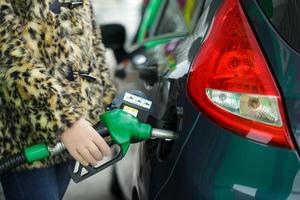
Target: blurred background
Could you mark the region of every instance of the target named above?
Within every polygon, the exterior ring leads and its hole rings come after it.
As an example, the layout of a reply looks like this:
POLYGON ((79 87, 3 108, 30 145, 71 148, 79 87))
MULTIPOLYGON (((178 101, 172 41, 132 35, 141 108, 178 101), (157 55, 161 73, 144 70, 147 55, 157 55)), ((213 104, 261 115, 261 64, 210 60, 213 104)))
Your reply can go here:
POLYGON ((115 23, 122 24, 126 29, 127 37, 127 41, 131 41, 135 34, 138 27, 140 21, 141 9, 142 0, 92 0, 94 7, 96 18, 98 22, 99 23, 104 24, 108 24, 115 23))
MULTIPOLYGON (((100 24, 107 24, 116 23, 121 24, 126 28, 127 46, 132 39, 133 39, 139 24, 141 11, 141 6, 142 0, 92 0, 97 21, 100 24)), ((111 169, 107 169, 102 172, 86 180, 79 184, 75 184, 72 180, 66 194, 64 200, 94 200, 98 199, 109 200, 117 200, 110 193, 109 189, 111 178, 111 169)), ((116 62, 112 53, 108 48, 107 53, 107 62, 111 69, 115 69, 116 62)), ((2 189, 0 183, 0 200, 4 200, 2 189)))

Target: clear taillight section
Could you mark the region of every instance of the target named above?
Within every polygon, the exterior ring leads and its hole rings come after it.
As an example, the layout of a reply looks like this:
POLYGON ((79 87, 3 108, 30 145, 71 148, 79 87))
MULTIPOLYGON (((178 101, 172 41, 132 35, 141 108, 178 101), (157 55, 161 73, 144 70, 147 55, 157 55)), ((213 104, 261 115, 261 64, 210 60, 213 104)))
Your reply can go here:
POLYGON ((274 126, 280 127, 282 126, 282 122, 278 105, 277 97, 272 96, 258 95, 254 94, 250 94, 231 92, 222 91, 213 89, 207 89, 206 93, 209 99, 216 105, 225 110, 243 118, 249 119, 274 126))
POLYGON ((288 148, 294 148, 286 123, 280 94, 264 57, 238 0, 224 0, 222 5, 216 14, 210 30, 194 61, 188 80, 188 93, 192 101, 201 111, 215 122, 221 126, 244 137, 266 144, 271 144, 288 148))

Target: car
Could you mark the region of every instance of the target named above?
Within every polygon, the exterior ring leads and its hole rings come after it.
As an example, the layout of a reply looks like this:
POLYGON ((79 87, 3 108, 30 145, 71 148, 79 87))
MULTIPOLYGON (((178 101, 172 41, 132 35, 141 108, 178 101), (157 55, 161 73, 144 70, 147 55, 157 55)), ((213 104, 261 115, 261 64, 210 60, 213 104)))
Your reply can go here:
POLYGON ((115 166, 114 173, 113 191, 123 195, 124 199, 141 200, 150 200, 249 199, 300 199, 300 164, 299 160, 300 128, 300 41, 299 37, 300 27, 299 18, 300 2, 293 0, 151 0, 147 6, 136 41, 127 51, 128 61, 117 67, 126 71, 126 75, 116 80, 121 91, 140 90, 152 101, 155 108, 154 116, 160 123, 153 126, 175 131, 179 138, 173 141, 153 140, 132 145, 127 156, 115 166))

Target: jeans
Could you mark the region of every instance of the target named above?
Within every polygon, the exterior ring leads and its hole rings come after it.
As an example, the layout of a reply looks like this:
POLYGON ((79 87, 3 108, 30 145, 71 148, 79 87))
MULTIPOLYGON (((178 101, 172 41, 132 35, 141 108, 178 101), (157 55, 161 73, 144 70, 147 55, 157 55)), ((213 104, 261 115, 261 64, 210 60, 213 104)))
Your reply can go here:
POLYGON ((70 181, 70 177, 68 171, 68 167, 70 163, 64 163, 49 168, 29 170, 27 170, 20 172, 6 172, 2 174, 0 178, 3 188, 6 200, 58 200, 62 199, 70 181))

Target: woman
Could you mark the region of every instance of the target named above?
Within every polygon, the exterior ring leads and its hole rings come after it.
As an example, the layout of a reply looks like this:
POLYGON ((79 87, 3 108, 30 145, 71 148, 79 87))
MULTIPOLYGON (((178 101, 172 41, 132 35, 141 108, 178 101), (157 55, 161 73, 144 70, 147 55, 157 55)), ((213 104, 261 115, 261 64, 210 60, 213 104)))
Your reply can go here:
MULTIPOLYGON (((26 146, 42 142, 53 145, 59 141, 63 142, 71 156, 85 166, 89 164, 95 165, 105 155, 109 154, 110 150, 106 143, 90 125, 98 122, 98 115, 103 112, 106 105, 110 103, 115 90, 111 81, 104 57, 104 52, 99 29, 95 21, 89 0, 0 0, 0 127, 1 157, 19 152, 26 146)), ((66 170, 67 162, 69 158, 68 154, 64 154, 30 165, 25 165, 12 172, 8 172, 1 175, 1 179, 6 199, 61 199, 65 191, 70 179, 66 170)))

